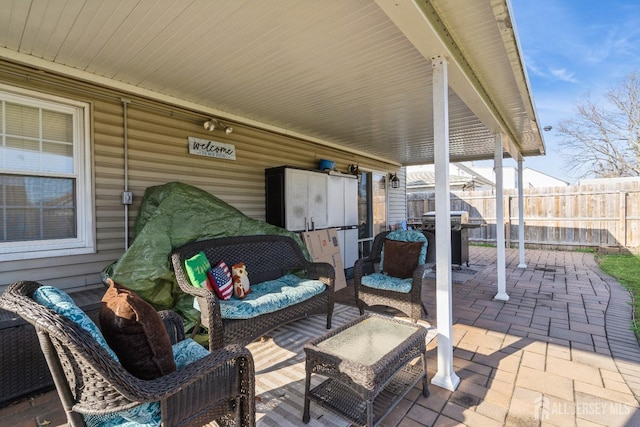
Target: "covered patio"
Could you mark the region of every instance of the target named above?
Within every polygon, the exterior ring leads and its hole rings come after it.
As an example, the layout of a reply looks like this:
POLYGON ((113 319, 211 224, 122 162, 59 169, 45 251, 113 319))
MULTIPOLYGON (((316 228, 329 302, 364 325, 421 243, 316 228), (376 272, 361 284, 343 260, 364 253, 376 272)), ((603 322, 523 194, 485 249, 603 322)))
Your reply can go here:
MULTIPOLYGON (((0 36, 0 58, 9 84, 91 100, 96 119, 87 125, 97 133, 94 140, 96 194, 89 197, 96 204, 97 251, 84 257, 75 284, 97 285, 97 266, 116 257, 128 246, 129 206, 124 203, 124 233, 109 241, 118 222, 110 220, 120 207, 119 192, 122 183, 123 197, 130 192, 129 179, 137 195, 156 180, 185 178, 206 183, 255 217, 263 218, 263 168, 283 161, 272 153, 291 151, 291 159, 310 165, 313 156, 298 154, 311 144, 318 153, 338 153, 353 164, 382 162, 385 172, 401 171, 407 165, 431 163, 436 164, 436 239, 438 272, 425 297, 438 332, 437 345, 430 351, 434 402, 442 392, 451 402, 468 391, 457 389, 462 375, 468 371, 460 351, 486 352, 463 345, 473 331, 457 325, 486 321, 484 310, 508 311, 517 326, 526 310, 536 311, 535 299, 521 304, 514 275, 532 270, 535 264, 525 265, 523 237, 521 233, 518 269, 508 269, 501 233, 485 280, 480 283, 485 301, 460 312, 458 287, 451 279, 448 162, 493 158, 497 173, 497 224, 503 223, 500 168, 504 157, 515 158, 521 170, 524 157, 546 154, 508 1, 393 1, 305 2, 282 0, 272 2, 230 1, 181 3, 144 1, 128 4, 79 2, 52 4, 9 1, 0 18, 0 27, 9 29, 0 36), (237 145, 246 155, 242 162, 219 164, 202 173, 166 133, 178 139, 195 133, 209 117, 234 125, 237 145), (287 137, 264 150, 262 140, 287 137), (123 126, 119 126, 106 112, 123 115, 123 126), (234 190, 235 182, 243 182, 250 191, 234 190), (169 121, 178 131, 162 128, 169 121), (507 310, 517 304, 517 314, 507 310)), ((35 268, 33 264, 21 263, 1 271, 7 283, 35 268)), ((56 282, 62 276, 45 258, 41 280, 56 282)), ((77 265, 78 259, 68 255, 67 264, 77 265)), ((540 305, 548 292, 538 289, 540 305)), ((408 422, 412 409, 399 417, 408 422)))
MULTIPOLYGON (((347 152, 355 165, 362 159, 385 161, 390 172, 411 164, 436 164, 436 238, 438 266, 449 265, 449 161, 494 159, 497 175, 497 224, 504 223, 501 167, 504 156, 517 160, 521 172, 524 157, 546 154, 508 1, 394 1, 304 2, 283 0, 275 2, 145 2, 123 5, 107 3, 33 4, 11 0, 0 17, 0 26, 9 29, 0 37, 0 58, 6 62, 7 75, 29 88, 48 85, 93 99, 120 100, 124 115, 123 198, 129 198, 129 174, 137 176, 139 188, 155 179, 167 179, 165 170, 152 158, 157 144, 144 141, 129 161, 128 111, 145 110, 145 133, 160 126, 160 115, 182 120, 180 130, 201 127, 207 116, 253 131, 258 130, 318 145, 321 152, 347 152)), ((438 368, 432 383, 453 391, 460 384, 452 364, 451 305, 451 277, 448 268, 440 268, 436 279, 438 308, 438 368)), ((510 298, 506 289, 503 227, 498 227, 497 273, 493 297, 505 301, 510 298)), ((96 181, 111 188, 110 175, 115 171, 110 151, 95 150, 102 162, 96 181)), ((262 181, 247 208, 262 210, 262 181)), ((245 161, 242 173, 255 185, 255 170, 245 161)), ((228 176, 222 174, 217 180, 201 177, 217 190, 228 176)), ((179 173, 197 181, 189 164, 179 173)), ((525 267, 523 236, 521 227, 520 266, 525 267)), ((7 281, 24 273, 14 269, 5 275, 7 281)), ((166 155, 168 170, 173 170, 172 156, 166 155)), ((252 147, 257 141, 249 138, 242 142, 252 147)), ((130 226, 125 222, 125 248, 130 226)), ((228 197, 242 204, 237 194, 228 197)), ((125 221, 130 212, 125 204, 125 221)))
MULTIPOLYGON (((445 426, 454 425, 483 426, 631 426, 640 424, 640 348, 630 328, 632 314, 629 294, 619 283, 601 272, 591 253, 530 250, 527 269, 520 269, 517 250, 506 250, 506 271, 510 301, 494 301, 496 270, 496 248, 471 246, 471 264, 477 272, 465 279, 460 274, 453 286, 453 366, 462 380, 455 393, 440 387, 430 387, 431 395, 425 399, 418 388, 413 389, 383 422, 382 426, 445 426)), ((41 425, 64 426, 66 422, 55 390, 17 403, 0 410, 0 418, 4 423, 17 427, 31 427, 41 425)), ((434 282, 426 280, 422 291, 429 314, 425 320, 436 326, 437 309, 434 282)), ((435 375, 437 343, 433 341, 429 347, 429 379, 435 375)), ((353 290, 350 286, 338 293, 338 301, 353 308, 353 290)), ((281 421, 281 425, 301 426, 301 414, 293 410, 289 420, 281 421)), ((329 414, 321 414, 315 425, 333 425, 329 414)), ((280 401, 295 400, 298 396, 282 395, 280 401)), ((305 320, 291 324, 292 329, 303 327, 305 320)), ((265 408, 258 408, 258 416, 265 416, 265 408)))

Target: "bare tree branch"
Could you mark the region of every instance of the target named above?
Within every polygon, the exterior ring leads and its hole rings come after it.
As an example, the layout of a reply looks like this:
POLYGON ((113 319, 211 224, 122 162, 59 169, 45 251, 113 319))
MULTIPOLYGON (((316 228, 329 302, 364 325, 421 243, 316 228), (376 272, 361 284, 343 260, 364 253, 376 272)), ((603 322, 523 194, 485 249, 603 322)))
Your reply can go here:
POLYGON ((618 87, 611 89, 604 94, 603 103, 595 104, 589 96, 576 105, 576 116, 572 119, 561 121, 558 126, 558 132, 563 135, 563 152, 570 170, 581 177, 592 175, 599 177, 623 177, 640 175, 640 77, 635 72, 627 77, 618 87))

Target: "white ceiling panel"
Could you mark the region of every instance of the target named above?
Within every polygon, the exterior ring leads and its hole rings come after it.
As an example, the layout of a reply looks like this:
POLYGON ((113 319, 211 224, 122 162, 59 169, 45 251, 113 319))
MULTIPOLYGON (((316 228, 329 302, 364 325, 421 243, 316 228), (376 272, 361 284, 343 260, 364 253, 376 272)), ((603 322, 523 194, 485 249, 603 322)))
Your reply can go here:
POLYGON ((25 62, 45 60, 78 72, 73 75, 110 81, 126 87, 202 107, 203 112, 215 110, 223 117, 259 125, 389 160, 403 165, 433 162, 431 56, 442 55, 449 60, 451 75, 449 96, 450 118, 450 150, 452 161, 493 157, 494 132, 503 132, 523 156, 545 153, 515 35, 511 29, 506 1, 491 0, 425 1, 397 0, 304 1, 294 0, 200 0, 177 2, 170 0, 109 1, 73 0, 65 2, 0 0, 0 56, 25 62))

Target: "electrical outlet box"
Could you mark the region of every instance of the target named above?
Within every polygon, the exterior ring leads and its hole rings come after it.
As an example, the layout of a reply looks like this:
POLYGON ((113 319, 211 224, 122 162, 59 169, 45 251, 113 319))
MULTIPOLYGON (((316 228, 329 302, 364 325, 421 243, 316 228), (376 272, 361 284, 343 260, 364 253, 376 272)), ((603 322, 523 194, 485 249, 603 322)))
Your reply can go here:
POLYGON ((132 204, 133 200, 133 196, 132 192, 131 192, 126 191, 122 193, 122 204, 127 205, 128 205, 132 204))

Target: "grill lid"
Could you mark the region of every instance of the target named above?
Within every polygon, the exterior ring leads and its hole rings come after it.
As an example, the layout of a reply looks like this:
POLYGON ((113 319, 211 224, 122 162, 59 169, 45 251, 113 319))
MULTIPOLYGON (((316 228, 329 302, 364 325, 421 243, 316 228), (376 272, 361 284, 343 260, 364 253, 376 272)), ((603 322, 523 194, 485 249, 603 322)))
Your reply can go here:
MULTIPOLYGON (((469 215, 467 211, 451 211, 450 214, 451 227, 454 229, 460 229, 461 224, 467 224, 469 220, 469 215)), ((423 228, 427 230, 431 230, 435 229, 436 214, 434 210, 423 214, 422 219, 422 224, 423 228)))
MULTIPOLYGON (((451 223, 455 222, 460 224, 464 224, 468 223, 469 219, 469 215, 467 211, 450 211, 451 223)), ((432 211, 423 214, 422 219, 423 224, 426 221, 431 222, 435 222, 436 211, 432 211)))

